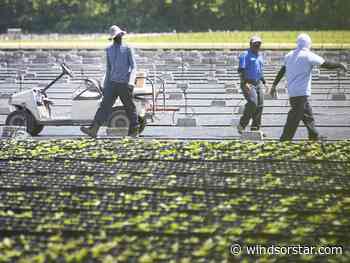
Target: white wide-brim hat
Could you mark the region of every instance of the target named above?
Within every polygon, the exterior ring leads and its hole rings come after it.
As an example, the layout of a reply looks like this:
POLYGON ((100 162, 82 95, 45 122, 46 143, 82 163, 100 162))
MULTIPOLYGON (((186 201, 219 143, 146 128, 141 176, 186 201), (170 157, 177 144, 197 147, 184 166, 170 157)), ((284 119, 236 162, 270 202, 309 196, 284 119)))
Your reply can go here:
POLYGON ((122 34, 122 35, 126 34, 126 31, 121 30, 118 26, 114 25, 112 25, 109 30, 109 40, 111 40, 115 38, 117 36, 122 34))
POLYGON ((256 36, 252 36, 250 40, 251 45, 252 44, 257 43, 262 43, 262 39, 258 36, 254 35, 256 36))

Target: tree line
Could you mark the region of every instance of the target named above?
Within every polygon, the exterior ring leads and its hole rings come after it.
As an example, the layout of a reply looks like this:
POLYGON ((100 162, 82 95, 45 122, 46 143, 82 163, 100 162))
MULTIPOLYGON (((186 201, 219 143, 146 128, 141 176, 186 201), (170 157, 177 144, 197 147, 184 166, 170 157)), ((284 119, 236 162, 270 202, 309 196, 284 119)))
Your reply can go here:
POLYGON ((342 30, 350 28, 350 0, 344 0, 25 0, 0 0, 0 33, 5 33, 8 28, 21 27, 25 32, 40 33, 56 32, 61 33, 81 33, 104 32, 112 24, 117 24, 129 31, 136 32, 167 32, 175 30, 179 32, 217 30, 342 30))

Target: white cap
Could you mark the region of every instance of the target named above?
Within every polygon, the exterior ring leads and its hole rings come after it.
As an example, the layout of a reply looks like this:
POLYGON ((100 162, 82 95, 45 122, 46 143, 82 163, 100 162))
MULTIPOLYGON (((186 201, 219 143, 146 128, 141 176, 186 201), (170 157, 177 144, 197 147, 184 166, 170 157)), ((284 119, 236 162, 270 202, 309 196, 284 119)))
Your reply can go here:
POLYGON ((252 36, 250 40, 250 43, 252 44, 255 43, 259 43, 257 42, 262 43, 262 39, 258 36, 252 36))
POLYGON ((117 36, 121 34, 124 34, 122 35, 126 34, 126 31, 121 30, 118 26, 114 25, 112 25, 109 30, 109 35, 110 33, 109 40, 115 39, 114 38, 117 36))

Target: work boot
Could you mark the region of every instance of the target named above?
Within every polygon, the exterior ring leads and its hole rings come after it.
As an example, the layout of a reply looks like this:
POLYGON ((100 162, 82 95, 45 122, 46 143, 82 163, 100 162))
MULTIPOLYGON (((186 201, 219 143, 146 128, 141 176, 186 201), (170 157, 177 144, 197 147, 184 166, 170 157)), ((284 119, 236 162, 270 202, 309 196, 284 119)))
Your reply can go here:
POLYGON ((139 134, 139 127, 137 126, 133 127, 132 127, 129 129, 128 136, 135 138, 137 138, 139 134))
POLYGON ((260 127, 254 126, 252 126, 250 130, 253 131, 260 131, 261 133, 263 137, 267 137, 267 135, 261 130, 260 129, 260 127))
POLYGON ((241 127, 241 124, 238 124, 237 127, 237 132, 240 134, 242 134, 245 129, 242 125, 241 127))
POLYGON ((85 134, 91 137, 96 138, 97 136, 98 131, 100 127, 101 126, 96 123, 94 123, 89 127, 83 127, 85 126, 80 127, 80 130, 85 134))

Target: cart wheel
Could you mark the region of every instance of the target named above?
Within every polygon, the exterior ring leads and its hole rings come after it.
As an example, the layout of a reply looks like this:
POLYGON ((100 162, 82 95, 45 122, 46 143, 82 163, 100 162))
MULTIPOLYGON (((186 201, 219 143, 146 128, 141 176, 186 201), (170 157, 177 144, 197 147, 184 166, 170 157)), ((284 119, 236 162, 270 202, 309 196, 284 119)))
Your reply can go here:
POLYGON ((39 124, 38 124, 33 115, 25 111, 21 110, 17 110, 13 112, 12 112, 7 116, 5 124, 8 126, 26 126, 27 131, 30 135, 35 136, 37 135, 43 130, 44 126, 39 124))
POLYGON ((130 121, 129 120, 124 110, 117 110, 113 112, 109 118, 107 125, 108 127, 117 128, 121 128, 126 127, 124 128, 129 128, 130 121))
MULTIPOLYGON (((107 124, 108 127, 121 128, 126 127, 124 128, 129 128, 130 122, 126 114, 125 110, 117 110, 113 112, 110 117, 107 124)), ((139 123, 139 133, 142 133, 144 130, 147 124, 146 118, 139 116, 138 115, 139 123)))

